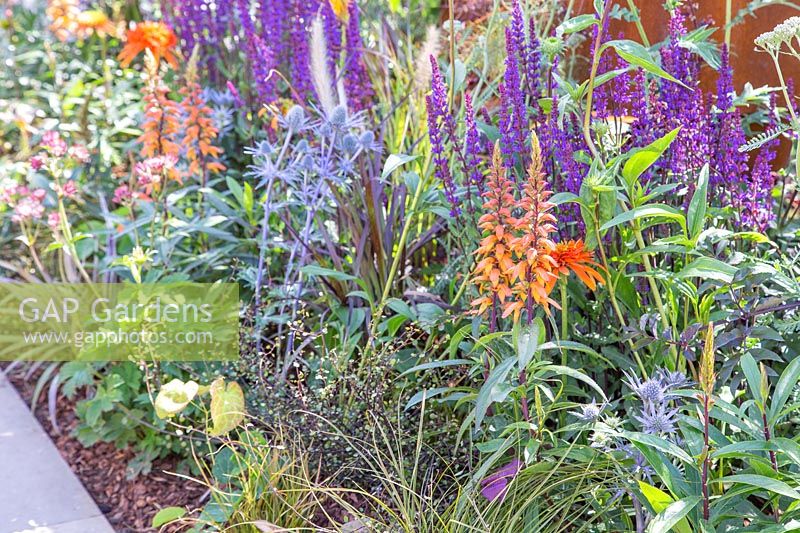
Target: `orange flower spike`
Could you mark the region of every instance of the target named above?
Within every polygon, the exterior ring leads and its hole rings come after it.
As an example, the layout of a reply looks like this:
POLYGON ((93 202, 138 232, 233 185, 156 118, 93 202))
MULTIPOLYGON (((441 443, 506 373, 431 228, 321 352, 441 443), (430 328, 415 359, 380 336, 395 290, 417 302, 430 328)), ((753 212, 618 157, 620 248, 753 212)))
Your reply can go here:
POLYGON ((202 96, 202 89, 197 80, 197 49, 195 49, 187 66, 186 73, 186 84, 178 92, 184 97, 180 104, 184 119, 182 124, 184 132, 182 144, 186 150, 186 158, 189 163, 189 174, 201 176, 204 185, 210 172, 219 172, 225 169, 224 165, 214 160, 222 154, 222 149, 213 144, 218 135, 218 130, 214 125, 211 117, 212 113, 202 96))
MULTIPOLYGON (((163 82, 158 72, 158 67, 152 54, 148 53, 145 60, 145 70, 146 82, 144 88, 145 94, 144 98, 145 106, 142 128, 143 132, 139 139, 142 144, 141 154, 144 159, 159 156, 171 156, 177 159, 181 150, 177 141, 180 128, 180 109, 177 103, 168 98, 169 89, 163 82)), ((179 178, 175 173, 174 178, 179 178)))
POLYGON ((499 146, 495 145, 492 161, 492 169, 487 181, 487 188, 483 195, 485 200, 483 206, 485 213, 480 217, 478 225, 485 235, 475 253, 479 258, 472 278, 481 296, 472 302, 475 314, 482 314, 495 304, 502 306, 512 292, 508 272, 514 264, 512 242, 514 238, 511 223, 511 208, 513 204, 513 184, 508 178, 501 158, 499 146))
POLYGON ((157 65, 163 57, 173 68, 177 68, 177 59, 172 50, 177 46, 177 37, 169 26, 161 22, 145 21, 136 24, 133 28, 127 31, 126 44, 118 56, 121 66, 126 68, 135 57, 146 50, 150 51, 154 57, 157 65))
POLYGON ((574 272, 583 283, 591 290, 595 290, 597 283, 603 284, 604 280, 600 274, 594 267, 603 268, 594 261, 594 256, 592 251, 586 250, 582 240, 571 240, 558 243, 552 255, 557 264, 557 271, 564 276, 568 276, 570 271, 574 272))
POLYGON ((510 273, 515 283, 513 287, 514 297, 504 311, 504 316, 513 315, 515 321, 519 319, 522 310, 526 308, 532 315, 534 303, 543 306, 548 314, 550 305, 559 306, 548 296, 557 277, 552 271, 556 268, 557 264, 550 255, 555 246, 550 235, 556 231, 556 218, 550 211, 556 206, 547 200, 553 194, 547 189, 542 170, 541 148, 536 134, 532 131, 531 148, 531 163, 528 169, 528 180, 523 187, 522 196, 517 203, 517 209, 523 213, 516 221, 515 228, 519 235, 511 242, 515 256, 519 258, 510 273))

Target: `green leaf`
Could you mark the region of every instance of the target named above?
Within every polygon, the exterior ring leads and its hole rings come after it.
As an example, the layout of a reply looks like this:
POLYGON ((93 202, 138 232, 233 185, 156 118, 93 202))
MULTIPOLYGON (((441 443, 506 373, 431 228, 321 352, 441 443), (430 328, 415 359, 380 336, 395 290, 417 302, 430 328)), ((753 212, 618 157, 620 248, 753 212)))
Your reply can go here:
POLYGON ((685 217, 680 211, 670 206, 662 204, 653 204, 634 208, 619 215, 601 226, 600 230, 603 231, 628 222, 650 218, 666 218, 680 223, 683 228, 685 225, 685 217))
POLYGON ((712 452, 710 456, 714 459, 727 458, 739 458, 747 453, 757 451, 761 452, 775 449, 769 442, 762 440, 747 440, 745 441, 735 442, 722 447, 712 452))
POLYGON ((800 492, 794 489, 787 484, 779 480, 766 476, 754 474, 737 474, 718 478, 714 482, 723 483, 738 483, 748 485, 797 500, 800 500, 800 492))
POLYGON ((740 358, 740 365, 744 374, 752 396, 758 406, 764 406, 764 399, 761 393, 760 384, 761 375, 759 369, 755 360, 750 353, 747 353, 740 358))
POLYGON ((589 14, 583 14, 571 18, 561 23, 556 29, 556 35, 560 37, 566 35, 578 32, 583 30, 598 23, 598 20, 595 15, 589 14))
POLYGON ((704 279, 709 279, 719 281, 723 283, 731 283, 733 277, 737 270, 736 268, 715 258, 707 257, 700 257, 682 269, 677 275, 680 278, 698 277, 704 279))
POLYGON ((546 365, 540 369, 544 371, 551 371, 557 374, 565 375, 571 377, 588 385, 598 392, 605 401, 607 399, 603 390, 597 383, 588 376, 580 371, 572 368, 559 365, 546 365))
POLYGON ((773 393, 768 413, 768 417, 771 424, 776 424, 783 408, 800 378, 800 357, 795 357, 786 367, 780 377, 773 393))
POLYGON ((159 391, 154 402, 155 411, 157 416, 162 419, 174 416, 182 411, 192 400, 198 392, 199 386, 195 381, 182 382, 180 379, 175 379, 163 385, 159 391))
POLYGON ((382 173, 381 178, 385 180, 397 169, 403 165, 416 159, 420 156, 419 155, 391 154, 386 159, 382 173))
POLYGON ((625 438, 633 442, 637 447, 644 446, 653 449, 655 449, 684 461, 685 463, 693 465, 695 460, 684 450, 676 445, 660 437, 653 435, 643 433, 626 431, 621 433, 625 438))
POLYGON ((552 195, 549 201, 555 205, 560 205, 566 203, 581 203, 581 198, 573 193, 567 192, 562 192, 552 195))
POLYGON ((181 507, 167 507, 158 511, 152 519, 152 528, 159 528, 164 525, 182 518, 187 512, 185 508, 181 507))
POLYGON ((520 328, 515 326, 515 341, 520 370, 526 368, 535 355, 539 350, 541 343, 544 339, 545 330, 543 322, 541 318, 537 318, 530 324, 520 328))
POLYGON ((630 189, 637 179, 661 157, 675 139, 681 127, 674 129, 645 147, 635 150, 628 159, 623 167, 622 174, 630 189))
POLYGON ((245 413, 244 396, 241 388, 237 382, 231 382, 226 385, 222 378, 219 378, 212 383, 210 390, 211 396, 211 404, 210 408, 213 425, 209 432, 213 436, 223 435, 229 432, 239 425, 245 419, 245 413))
POLYGON ((542 344, 540 348, 542 350, 569 350, 584 353, 600 359, 604 359, 604 357, 593 349, 585 344, 573 341, 561 340, 551 341, 542 344))
POLYGON ((649 51, 642 45, 636 42, 628 40, 613 40, 604 44, 602 49, 611 47, 615 49, 618 55, 630 64, 641 67, 646 71, 654 75, 681 85, 689 89, 685 84, 678 80, 658 66, 651 56, 649 51))
POLYGON ((300 269, 302 273, 311 277, 327 277, 342 281, 347 281, 356 280, 356 277, 346 273, 316 265, 308 265, 300 269))
POLYGON ((685 518, 687 514, 693 510, 702 499, 698 496, 692 496, 674 502, 656 516, 648 525, 645 533, 668 533, 675 526, 685 518))
POLYGON ((707 193, 709 178, 709 166, 707 162, 702 168, 699 175, 697 186, 690 202, 687 215, 687 219, 690 238, 694 239, 703 231, 705 218, 708 205, 708 193, 707 193))
POLYGON ((656 513, 660 513, 667 508, 670 504, 674 502, 674 498, 665 492, 643 481, 639 480, 638 483, 640 490, 656 513))
POLYGON ((475 418, 475 428, 479 428, 488 409, 494 402, 500 401, 506 397, 509 391, 508 387, 504 386, 507 376, 517 360, 515 357, 508 357, 491 370, 490 375, 481 388, 477 396, 475 409, 476 413, 475 418))
POLYGON ((474 361, 467 359, 446 359, 448 360, 435 361, 419 364, 403 372, 399 377, 402 377, 406 375, 415 373, 420 371, 453 366, 468 365, 474 361))
POLYGON ((413 396, 409 400, 403 410, 407 410, 416 405, 422 403, 423 400, 427 401, 432 398, 440 395, 451 390, 451 387, 437 387, 439 388, 425 389, 418 392, 413 396))

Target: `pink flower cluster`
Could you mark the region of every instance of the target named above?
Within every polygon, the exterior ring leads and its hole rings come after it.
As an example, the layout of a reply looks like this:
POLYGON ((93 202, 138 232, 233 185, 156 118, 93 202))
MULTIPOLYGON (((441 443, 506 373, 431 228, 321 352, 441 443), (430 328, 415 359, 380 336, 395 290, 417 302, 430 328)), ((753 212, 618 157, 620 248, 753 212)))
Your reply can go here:
MULTIPOLYGON (((32 188, 9 178, 0 181, 0 204, 5 204, 13 209, 11 220, 16 223, 23 223, 41 220, 45 218, 49 227, 55 232, 60 226, 61 218, 58 212, 52 211, 45 216, 46 211, 45 200, 48 192, 43 188, 32 188)), ((90 155, 87 149, 81 145, 68 145, 57 131, 48 131, 43 134, 39 147, 44 149, 29 159, 32 170, 37 171, 44 169, 54 172, 58 169, 70 168, 79 164, 87 164, 90 160, 90 155)), ((59 184, 58 180, 51 186, 59 197, 74 199, 78 194, 78 188, 74 180, 66 179, 59 184)))
POLYGON ((176 172, 175 168, 178 162, 177 158, 173 156, 156 156, 135 164, 134 168, 135 184, 122 184, 115 189, 113 198, 113 202, 117 204, 128 204, 135 197, 146 199, 154 190, 158 190, 163 182, 169 179, 175 179, 176 172), (138 187, 141 191, 136 190, 138 187))
POLYGON ((27 186, 21 185, 10 179, 7 179, 0 182, 0 202, 13 207, 12 221, 16 223, 20 223, 28 221, 41 219, 44 214, 45 208, 43 202, 46 196, 46 191, 41 188, 31 189, 27 186))
POLYGON ((44 132, 39 146, 46 150, 34 156, 30 160, 31 167, 35 170, 39 170, 51 163, 62 158, 67 158, 62 162, 67 166, 71 166, 77 164, 87 164, 90 160, 90 153, 84 146, 76 144, 70 147, 57 131, 51 131, 44 132))

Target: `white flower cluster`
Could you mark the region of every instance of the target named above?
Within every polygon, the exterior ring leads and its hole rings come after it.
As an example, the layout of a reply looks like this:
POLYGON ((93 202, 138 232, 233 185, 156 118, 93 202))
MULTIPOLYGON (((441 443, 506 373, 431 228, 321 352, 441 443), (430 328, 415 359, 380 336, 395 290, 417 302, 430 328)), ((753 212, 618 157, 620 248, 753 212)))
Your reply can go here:
POLYGON ((800 44, 800 16, 794 16, 777 25, 773 30, 759 35, 754 41, 756 46, 764 49, 769 52, 777 52, 785 44, 791 47, 791 41, 796 38, 800 44))

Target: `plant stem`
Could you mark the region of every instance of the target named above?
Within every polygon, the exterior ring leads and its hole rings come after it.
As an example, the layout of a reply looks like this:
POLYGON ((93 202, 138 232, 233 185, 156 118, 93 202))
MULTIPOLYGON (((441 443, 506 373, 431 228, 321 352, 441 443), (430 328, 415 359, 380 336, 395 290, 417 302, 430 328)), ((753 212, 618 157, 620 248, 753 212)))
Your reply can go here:
POLYGON ((731 37, 732 5, 732 0, 726 0, 725 25, 724 42, 728 51, 730 51, 731 37))
POLYGON ((597 74, 601 52, 601 47, 603 35, 602 29, 606 18, 611 7, 612 1, 606 1, 604 7, 598 26, 597 34, 594 45, 591 69, 587 89, 587 99, 583 125, 583 132, 585 140, 594 158, 602 161, 601 155, 594 143, 591 134, 591 119, 594 85, 597 74))
POLYGON ((634 22, 636 26, 638 32, 644 46, 649 48, 651 46, 641 21, 640 13, 633 0, 627 0, 630 12, 635 16, 634 22))
MULTIPOLYGON (((652 292, 654 300, 660 316, 662 325, 666 331, 671 331, 671 325, 655 279, 650 275, 652 268, 648 254, 641 254, 643 267, 648 275, 646 276, 652 292)), ((634 220, 633 229, 637 243, 641 251, 646 247, 642 233, 637 224, 634 220)), ((670 351, 675 360, 677 369, 679 355, 677 350, 674 345, 670 345, 670 351)), ((623 205, 623 209, 627 210, 623 205)))
POLYGON ((454 0, 449 0, 449 31, 450 43, 449 41, 450 49, 450 68, 451 72, 450 83, 450 88, 448 101, 448 105, 451 111, 453 107, 455 88, 455 30, 454 23, 455 19, 454 14, 454 0))
POLYGON ((702 476, 703 512, 703 517, 705 521, 709 520, 710 514, 709 495, 708 476, 710 459, 709 442, 709 396, 704 393, 703 400, 703 408, 704 418, 703 422, 704 426, 704 438, 705 456, 703 461, 702 476))
MULTIPOLYGON (((762 411, 763 433, 765 441, 769 443, 771 439, 771 433, 765 411, 762 411)), ((778 474, 778 466, 775 452, 773 449, 768 451, 772 468, 778 474)), ((779 508, 776 502, 773 507, 773 515, 776 522, 779 522, 780 515, 779 514, 779 508)))
POLYGON ((529 406, 527 398, 527 376, 526 369, 523 368, 519 374, 519 381, 522 389, 521 402, 521 407, 523 418, 528 424, 528 428, 531 438, 535 437, 530 417, 529 406))
MULTIPOLYGON (((800 122, 795 112, 794 105, 789 95, 777 54, 771 52, 771 56, 781 85, 782 94, 787 105, 787 108, 791 117, 793 127, 796 135, 800 126, 800 122)), ((800 177, 800 149, 796 152, 795 165, 795 183, 800 177)))
MULTIPOLYGON (((568 340, 568 302, 567 283, 565 279, 560 282, 561 310, 561 340, 568 340)), ((566 355, 562 355, 562 365, 566 365, 566 355)))
MULTIPOLYGON (((597 218, 596 216, 594 222, 595 236, 597 241, 606 278, 606 285, 608 289, 611 303, 621 327, 625 329, 626 325, 624 316, 616 299, 614 282, 611 275, 607 258, 602 242, 597 218)), ((632 340, 628 339, 629 344, 635 360, 643 376, 647 378, 647 372, 632 340)))

